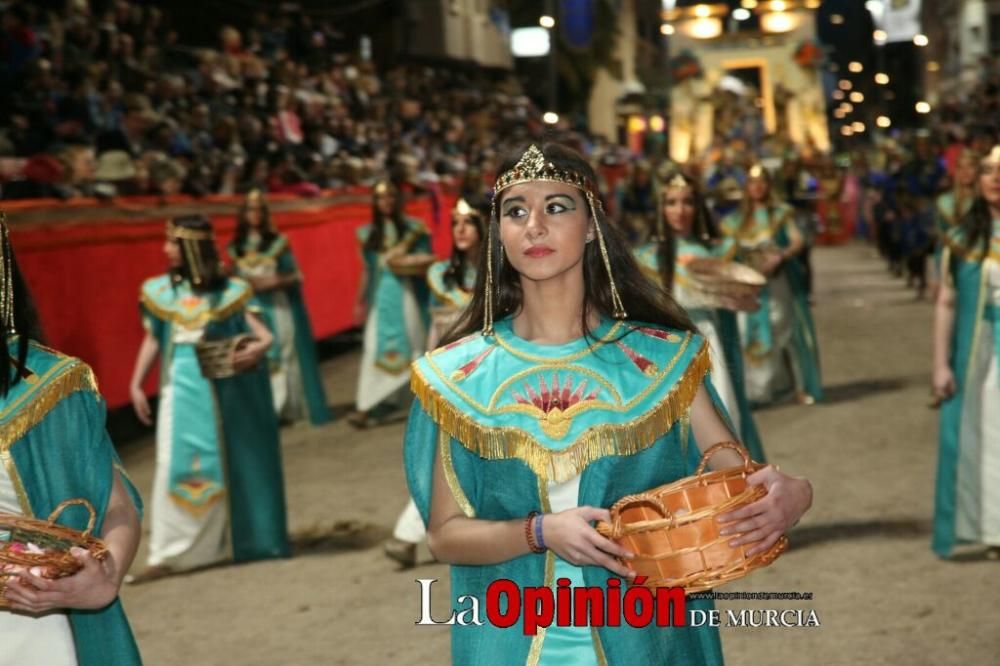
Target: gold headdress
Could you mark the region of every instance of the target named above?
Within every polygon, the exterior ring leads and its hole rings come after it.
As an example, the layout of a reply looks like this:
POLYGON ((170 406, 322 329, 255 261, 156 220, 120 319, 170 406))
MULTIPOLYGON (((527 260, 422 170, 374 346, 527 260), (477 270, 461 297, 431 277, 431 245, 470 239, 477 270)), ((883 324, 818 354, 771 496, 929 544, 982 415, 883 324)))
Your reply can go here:
POLYGON ((199 286, 203 283, 206 273, 209 269, 202 254, 200 243, 204 241, 214 242, 214 233, 211 228, 207 230, 193 229, 176 224, 172 219, 167 222, 167 237, 177 241, 191 274, 190 278, 193 285, 199 286))
POLYGON ((375 183, 373 190, 373 193, 378 196, 387 194, 388 193, 395 193, 397 189, 389 180, 383 179, 375 183))
POLYGON ((247 205, 260 204, 264 205, 264 199, 263 194, 260 189, 254 188, 247 193, 245 201, 247 205))
POLYGON ((459 198, 454 207, 454 212, 460 215, 469 215, 475 213, 475 209, 471 206, 468 203, 464 198, 459 198))
MULTIPOLYGON (((542 151, 532 143, 521 156, 513 167, 499 176, 495 183, 492 204, 492 215, 494 219, 498 218, 497 206, 501 192, 517 184, 540 181, 567 184, 581 190, 587 200, 591 217, 593 221, 601 255, 609 280, 612 303, 614 309, 613 316, 617 319, 626 319, 627 315, 612 274, 610 261, 600 222, 597 213, 603 209, 595 184, 585 175, 569 169, 558 168, 546 159, 542 151)), ((483 327, 482 331, 484 335, 493 335, 493 299, 494 295, 493 238, 493 225, 490 224, 487 237, 486 289, 483 327)), ((502 263, 502 246, 500 258, 502 263)))
POLYGON ((686 180, 682 174, 678 172, 670 179, 666 186, 666 189, 683 189, 691 187, 690 183, 686 180))
POLYGON ((1000 144, 996 144, 990 151, 982 160, 983 163, 992 164, 1000 164, 1000 144))
POLYGON ((770 175, 767 169, 760 163, 756 163, 750 167, 748 174, 748 178, 762 178, 766 180, 770 180, 770 175))
POLYGON ((0 210, 0 332, 8 332, 12 333, 15 331, 14 318, 13 277, 13 256, 5 214, 0 210))

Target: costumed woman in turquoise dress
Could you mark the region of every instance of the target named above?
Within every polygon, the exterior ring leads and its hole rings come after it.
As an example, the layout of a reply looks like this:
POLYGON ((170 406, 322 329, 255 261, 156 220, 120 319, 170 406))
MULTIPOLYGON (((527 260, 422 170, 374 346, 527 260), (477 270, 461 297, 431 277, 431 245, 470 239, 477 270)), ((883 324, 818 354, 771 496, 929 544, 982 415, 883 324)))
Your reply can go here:
POLYGON ((250 282, 255 294, 254 304, 275 338, 268 355, 275 409, 280 419, 295 422, 306 418, 315 426, 329 421, 330 416, 319 370, 315 343, 301 291, 302 277, 286 236, 275 229, 271 221, 268 207, 260 190, 253 190, 247 196, 238 216, 235 238, 228 246, 228 254, 234 265, 236 275, 250 282))
MULTIPOLYGON (((36 315, 9 243, 6 224, 0 215, 0 442, 0 512, 46 519, 63 500, 86 499, 97 512, 93 532, 104 541, 110 554, 100 563, 82 548, 70 551, 82 566, 75 575, 52 581, 25 571, 0 577, 0 592, 9 607, 0 607, 1 662, 15 664, 44 664, 48 666, 139 666, 141 658, 117 593, 136 552, 140 538, 141 500, 124 471, 105 428, 106 410, 91 369, 84 362, 43 346, 36 315)), ((70 505, 59 515, 57 523, 79 530, 86 529, 90 515, 83 506, 70 505)), ((0 542, 9 536, 0 531, 0 542)))
POLYGON ((722 401, 741 440, 756 461, 765 462, 765 456, 743 384, 743 361, 736 315, 738 304, 733 303, 731 308, 720 307, 718 299, 708 303, 688 273, 687 264, 692 260, 702 258, 733 260, 737 247, 731 238, 722 236, 696 181, 676 170, 666 173, 659 194, 660 207, 656 231, 649 241, 636 248, 635 256, 643 273, 670 292, 676 302, 684 308, 711 347, 713 366, 713 384, 722 401))
POLYGON ((158 355, 160 359, 159 403, 156 418, 156 466, 151 507, 151 530, 148 566, 135 580, 142 581, 227 560, 243 561, 288 556, 285 501, 277 418, 274 412, 268 370, 264 361, 273 337, 263 322, 247 309, 254 295, 249 284, 240 278, 227 278, 217 252, 211 223, 199 215, 168 221, 164 248, 170 272, 147 280, 140 290, 141 314, 146 333, 138 353, 130 385, 131 401, 140 420, 149 426, 154 419, 141 385, 158 355), (230 354, 232 376, 206 377, 195 350, 200 345, 243 339, 230 354))
POLYGON ((795 223, 793 207, 775 200, 770 173, 759 163, 749 169, 742 206, 722 220, 721 232, 736 241, 739 259, 767 276, 768 283, 761 293, 761 308, 754 313, 739 313, 739 323, 745 363, 744 374, 747 396, 753 404, 766 404, 793 392, 799 404, 812 404, 823 398, 817 339, 809 304, 803 267, 797 258, 804 246, 804 238, 795 223))
POLYGON ((953 177, 953 186, 950 191, 945 192, 938 196, 935 203, 935 233, 937 240, 935 252, 935 265, 938 269, 940 279, 940 263, 942 252, 946 244, 946 236, 951 229, 959 225, 971 206, 976 196, 976 182, 978 178, 980 157, 974 150, 966 148, 962 150, 957 159, 953 177))
MULTIPOLYGON (((629 570, 614 558, 629 554, 593 529, 592 522, 611 519, 607 508, 623 497, 693 474, 702 449, 734 438, 709 377, 709 350, 682 309, 640 272, 622 235, 605 220, 592 169, 579 154, 556 143, 516 150, 501 163, 475 294, 463 317, 441 347, 414 363, 412 387, 416 396, 405 438, 405 460, 410 491, 427 525, 429 547, 438 560, 451 564, 451 595, 475 597, 483 609, 486 589, 494 580, 509 579, 520 588, 556 585, 559 579, 608 591, 609 578, 629 577, 629 570)), ((533 636, 484 621, 481 625, 452 626, 453 663, 554 664, 717 664, 723 662, 718 630, 713 627, 548 626, 533 636)), ((748 478, 771 489, 768 497, 722 518, 735 542, 752 543, 754 552, 768 548, 804 513, 811 501, 811 485, 768 466, 748 478)), ((714 459, 715 466, 743 464, 733 450, 714 459)), ((712 601, 690 599, 687 608, 709 609, 712 601)))
POLYGON ((358 322, 364 321, 363 350, 356 397, 356 411, 349 420, 357 427, 366 427, 378 422, 372 411, 397 397, 410 380, 410 362, 425 351, 429 322, 426 268, 433 260, 430 235, 422 221, 403 215, 403 199, 398 189, 388 181, 379 181, 373 189, 373 222, 358 229, 357 238, 361 247, 364 268, 355 308, 355 317, 358 322))
POLYGON ((990 557, 1000 557, 1000 380, 1000 190, 1000 144, 979 164, 978 193, 966 215, 945 233, 941 267, 943 277, 935 309, 933 369, 933 391, 941 403, 939 453, 932 548, 942 559, 951 556, 957 544, 986 544, 990 557))
MULTIPOLYGON (((452 211, 452 252, 449 259, 437 262, 430 266, 427 277, 431 295, 432 326, 428 344, 428 349, 434 349, 441 338, 457 320, 471 299, 476 280, 482 240, 485 236, 487 221, 489 217, 489 201, 482 198, 473 199, 472 203, 461 197, 452 211)), ((392 538, 385 543, 384 550, 387 556, 408 568, 416 565, 416 547, 427 535, 417 507, 411 499, 397 520, 392 538)))

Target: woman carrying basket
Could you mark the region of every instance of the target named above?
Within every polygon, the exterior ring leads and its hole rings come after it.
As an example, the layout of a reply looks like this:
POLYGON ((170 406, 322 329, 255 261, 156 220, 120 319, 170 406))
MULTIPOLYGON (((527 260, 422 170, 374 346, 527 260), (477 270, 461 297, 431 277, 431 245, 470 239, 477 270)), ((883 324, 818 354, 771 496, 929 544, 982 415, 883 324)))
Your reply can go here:
MULTIPOLYGON (((24 570, 13 578, 0 575, 0 658, 4 663, 91 666, 141 664, 140 656, 118 596, 119 588, 136 552, 140 537, 141 500, 123 469, 105 428, 105 406, 90 368, 81 361, 41 345, 37 317, 10 247, 5 221, 0 219, 0 446, 0 513, 45 519, 66 499, 85 499, 95 510, 92 533, 105 542, 109 555, 100 562, 87 550, 76 548, 69 551, 82 567, 70 576, 51 581, 24 570)), ((91 516, 80 506, 70 506, 57 515, 60 525, 84 531, 91 516)), ((0 532, 0 544, 8 537, 0 532)))
POLYGON ((301 290, 302 277, 286 235, 278 232, 272 224, 267 203, 259 190, 252 190, 247 196, 238 216, 235 236, 227 250, 238 276, 251 283, 255 295, 254 302, 275 339, 268 352, 268 358, 274 402, 279 418, 293 422, 307 419, 315 426, 331 420, 320 375, 315 343, 301 290))
POLYGON ((967 214, 945 232, 941 266, 942 282, 935 309, 933 364, 933 390, 941 405, 939 451, 932 548, 939 557, 949 557, 957 544, 986 544, 992 557, 1000 556, 1000 411, 1000 304, 1000 144, 979 162, 978 194, 967 214))
POLYGON ((422 221, 403 215, 403 196, 390 181, 378 181, 373 190, 373 222, 357 230, 364 268, 355 307, 355 320, 364 323, 363 349, 356 398, 356 410, 349 420, 356 427, 363 428, 376 424, 373 412, 395 396, 408 383, 410 362, 425 351, 429 320, 427 304, 426 268, 433 259, 430 236, 422 221), (425 257, 429 260, 420 272, 420 263, 407 263, 425 257))
POLYGON ((137 356, 130 387, 134 410, 143 424, 152 424, 153 416, 141 385, 158 355, 161 359, 160 396, 156 420, 157 461, 152 500, 152 519, 148 566, 135 580, 146 580, 230 559, 240 561, 289 556, 277 417, 274 412, 267 367, 262 362, 273 337, 261 320, 246 309, 254 293, 244 280, 224 276, 210 222, 199 215, 168 221, 164 250, 170 266, 169 273, 149 279, 141 287, 140 302, 146 334, 137 356), (238 341, 216 369, 207 366, 197 355, 200 346, 238 341))
POLYGON ((746 393, 751 401, 758 404, 769 403, 791 392, 800 404, 812 404, 822 399, 818 344, 809 305, 805 275, 798 256, 804 247, 804 238, 795 223, 793 208, 775 199, 771 177, 766 168, 758 164, 749 169, 742 206, 722 221, 721 232, 736 241, 740 259, 766 276, 769 282, 761 294, 761 307, 754 313, 740 313, 739 322, 745 360, 746 393))
POLYGON ((713 360, 713 383, 736 429, 754 461, 765 462, 765 456, 743 384, 744 369, 736 316, 738 303, 725 303, 732 307, 719 307, 720 302, 707 302, 694 283, 686 267, 693 259, 708 258, 731 260, 737 252, 732 239, 723 237, 695 180, 677 171, 669 172, 660 187, 658 227, 651 240, 636 249, 635 256, 643 273, 668 290, 694 321, 698 330, 710 344, 713 360))
MULTIPOLYGON (((476 596, 482 606, 487 586, 496 579, 510 579, 519 586, 555 586, 557 580, 607 589, 609 575, 628 576, 629 570, 614 558, 630 555, 597 533, 590 522, 611 518, 607 508, 623 497, 690 475, 703 447, 734 438, 708 376, 709 356, 705 341, 673 300, 642 276, 622 236, 607 224, 594 184, 596 176, 581 155, 554 143, 513 152, 500 166, 475 294, 456 330, 440 348, 414 363, 412 387, 417 396, 406 432, 405 457, 410 490, 428 526, 428 544, 438 559, 453 564, 451 594, 476 596)), ((489 624, 452 627, 452 658, 455 663, 599 663, 721 663, 718 630, 708 627, 549 627, 533 636, 489 624)), ((725 516, 734 539, 765 551, 805 512, 811 500, 810 484, 767 467, 748 479, 769 489, 767 497, 725 516)), ((742 459, 727 450, 713 460, 718 465, 734 465, 742 459)), ((706 608, 704 600, 690 600, 690 607, 706 608)))

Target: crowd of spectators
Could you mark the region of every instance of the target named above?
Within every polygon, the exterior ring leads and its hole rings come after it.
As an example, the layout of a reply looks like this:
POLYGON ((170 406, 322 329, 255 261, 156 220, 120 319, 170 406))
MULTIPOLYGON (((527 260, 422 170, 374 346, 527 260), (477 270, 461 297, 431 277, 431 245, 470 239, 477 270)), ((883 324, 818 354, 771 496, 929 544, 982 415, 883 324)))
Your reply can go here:
POLYGON ((3 24, 0 33, 0 84, 5 92, 0 101, 0 186, 3 198, 232 194, 255 188, 310 194, 329 187, 366 183, 386 172, 417 180, 462 176, 474 165, 472 180, 491 171, 497 145, 541 131, 541 114, 521 91, 513 75, 444 66, 404 65, 378 69, 356 44, 347 52, 337 50, 335 28, 278 6, 255 17, 250 28, 221 27, 214 48, 185 46, 160 8, 129 1, 71 0, 59 11, 46 11, 37 3, 14 0, 2 6, 3 24))

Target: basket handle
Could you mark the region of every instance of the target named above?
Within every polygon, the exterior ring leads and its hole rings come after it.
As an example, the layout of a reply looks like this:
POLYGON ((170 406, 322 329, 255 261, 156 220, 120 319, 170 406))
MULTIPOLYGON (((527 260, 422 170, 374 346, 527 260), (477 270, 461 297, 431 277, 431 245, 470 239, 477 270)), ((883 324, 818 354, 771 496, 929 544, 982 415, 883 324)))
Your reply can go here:
POLYGON ((48 522, 54 524, 57 519, 66 508, 73 505, 82 505, 89 513, 89 518, 86 529, 82 533, 85 538, 90 536, 95 524, 97 515, 93 505, 87 500, 82 498, 63 500, 51 513, 47 519, 48 522))
POLYGON ((705 451, 697 468, 695 474, 697 476, 701 476, 704 472, 710 460, 715 454, 724 449, 730 449, 736 451, 743 459, 744 463, 743 467, 746 472, 750 472, 751 461, 749 453, 745 447, 736 441, 724 441, 716 444, 705 451))
POLYGON ((646 503, 652 505, 659 510, 662 515, 673 523, 674 519, 673 514, 665 507, 657 496, 647 493, 640 493, 626 496, 617 501, 610 509, 611 521, 610 530, 599 524, 598 529, 603 535, 613 539, 620 537, 622 533, 621 519, 621 513, 627 508, 633 505, 646 503))

